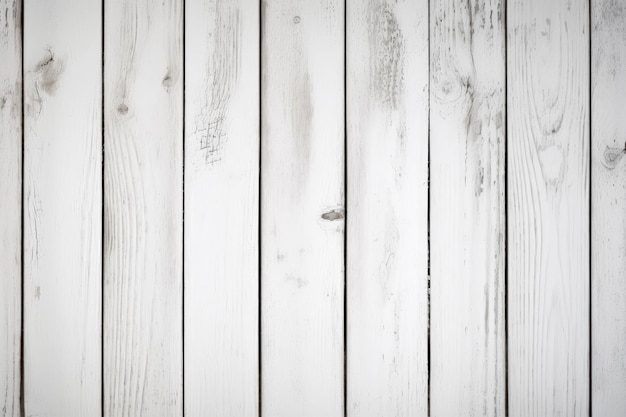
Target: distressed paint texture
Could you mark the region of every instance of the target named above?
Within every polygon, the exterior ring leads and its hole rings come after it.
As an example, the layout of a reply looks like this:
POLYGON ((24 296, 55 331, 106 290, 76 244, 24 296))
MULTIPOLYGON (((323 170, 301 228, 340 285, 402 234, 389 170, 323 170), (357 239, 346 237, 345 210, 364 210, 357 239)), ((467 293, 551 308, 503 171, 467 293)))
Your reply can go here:
POLYGON ((430 109, 430 261, 431 268, 430 365, 431 416, 505 416, 505 338, 504 303, 505 232, 505 59, 504 2, 500 0, 477 1, 431 0, 430 109))
POLYGON ((236 0, 220 1, 186 0, 186 33, 185 198, 185 408, 187 415, 225 417, 258 417, 259 394, 258 321, 259 293, 258 259, 259 121, 259 2, 255 0, 236 0))
POLYGON ((182 416, 183 356, 182 338, 182 234, 183 114, 182 109, 183 87, 183 2, 179 0, 152 1, 142 0, 110 0, 105 5, 105 138, 104 281, 104 416, 182 416))
POLYGON ((592 10, 592 71, 591 75, 592 105, 592 294, 592 411, 594 416, 620 416, 626 412, 626 161, 626 119, 623 114, 626 104, 626 3, 614 0, 593 0, 591 4, 592 10))
POLYGON ((347 10, 347 147, 348 174, 347 299, 347 416, 426 416, 428 403, 428 333, 427 274, 428 82, 428 55, 420 51, 428 51, 428 2, 371 0, 350 3, 347 10))
POLYGON ((24 282, 23 294, 24 306, 23 332, 24 336, 24 414, 28 416, 95 416, 101 414, 101 348, 102 156, 102 51, 101 0, 24 0, 24 238, 23 242, 24 282))
POLYGON ((526 417, 552 415, 585 416, 589 415, 589 313, 589 186, 590 182, 589 127, 589 3, 585 0, 562 0, 547 2, 540 0, 513 0, 508 3, 508 175, 508 369, 509 415, 526 417))
POLYGON ((313 2, 306 0, 263 0, 262 5, 262 92, 261 253, 261 290, 262 414, 269 416, 336 417, 343 416, 344 353, 343 334, 344 264, 344 218, 330 221, 320 218, 325 213, 344 206, 344 2, 335 0, 313 2))
POLYGON ((626 2, 615 0, 0 0, 0 417, 36 416, 379 417, 506 416, 622 416, 626 411, 626 121, 626 2))
POLYGON ((0 415, 4 417, 18 417, 20 413, 20 394, 21 374, 20 370, 21 350, 21 225, 22 151, 22 128, 21 124, 22 106, 22 82, 21 75, 22 47, 21 2, 14 0, 0 0, 0 55, 2 59, 0 66, 0 249, 0 415))

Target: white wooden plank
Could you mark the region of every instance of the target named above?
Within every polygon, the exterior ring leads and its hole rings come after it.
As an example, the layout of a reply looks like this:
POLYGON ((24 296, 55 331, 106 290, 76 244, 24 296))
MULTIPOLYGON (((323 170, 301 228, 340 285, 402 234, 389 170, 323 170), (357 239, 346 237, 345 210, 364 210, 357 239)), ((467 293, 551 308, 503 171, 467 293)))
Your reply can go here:
POLYGON ((347 159, 348 163, 347 312, 347 409, 349 416, 426 416, 428 403, 428 297, 427 293, 428 227, 427 223, 428 137, 428 53, 428 2, 371 0, 347 2, 347 159))
POLYGON ((24 389, 25 415, 68 416, 99 416, 101 412, 101 309, 102 133, 101 113, 102 97, 101 2, 97 0, 80 1, 68 0, 25 0, 24 7, 24 96, 25 101, 24 142, 24 389))
POLYGON ((300 0, 264 0, 262 4, 262 96, 261 251, 262 321, 261 326, 262 354, 262 414, 266 416, 343 416, 344 346, 343 342, 344 230, 344 2, 337 0, 316 1, 300 0))
POLYGON ((182 122, 183 64, 182 60, 183 10, 181 0, 110 0, 105 3, 105 155, 104 348, 104 404, 106 416, 181 416, 183 412, 182 395, 182 161, 182 122))
POLYGON ((2 417, 16 417, 20 415, 20 394, 21 374, 20 370, 21 330, 21 238, 22 140, 22 81, 21 77, 22 47, 21 2, 17 0, 0 0, 0 55, 2 59, 0 66, 0 197, 2 201, 0 205, 0 409, 2 417))
POLYGON ((508 337, 509 415, 526 417, 552 415, 585 416, 589 413, 589 170, 589 6, 587 0, 511 0, 508 5, 508 162, 508 337))
POLYGON ((219 1, 187 0, 185 26, 186 60, 185 155, 185 409, 188 416, 242 417, 258 415, 258 201, 259 175, 259 2, 255 0, 233 0, 219 1))
POLYGON ((626 410, 626 159, 626 118, 622 115, 626 104, 626 3, 612 0, 594 0, 591 4, 592 16, 592 49, 591 54, 593 61, 591 78, 592 96, 591 106, 592 136, 592 210, 592 349, 592 414, 596 416, 622 416, 626 410))
POLYGON ((500 0, 431 0, 431 41, 430 197, 431 312, 430 395, 432 416, 456 416, 467 415, 496 416, 505 415, 505 322, 504 318, 505 260, 505 67, 504 2, 500 0))

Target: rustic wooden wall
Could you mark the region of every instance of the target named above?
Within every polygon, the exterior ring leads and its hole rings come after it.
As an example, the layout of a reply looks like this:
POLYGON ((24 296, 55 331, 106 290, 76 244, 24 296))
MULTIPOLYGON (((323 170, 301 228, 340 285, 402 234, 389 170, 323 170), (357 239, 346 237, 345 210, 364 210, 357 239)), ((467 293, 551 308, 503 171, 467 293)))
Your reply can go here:
POLYGON ((621 416, 626 414, 626 117, 626 3, 607 0, 0 0, 0 416, 325 416, 621 416))

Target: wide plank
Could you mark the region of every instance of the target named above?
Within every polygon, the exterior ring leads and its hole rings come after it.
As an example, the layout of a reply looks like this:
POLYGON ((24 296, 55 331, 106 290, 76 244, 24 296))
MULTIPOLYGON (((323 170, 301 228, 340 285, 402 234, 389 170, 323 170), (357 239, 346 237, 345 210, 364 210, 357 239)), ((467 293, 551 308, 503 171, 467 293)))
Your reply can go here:
POLYGON ((338 417, 344 414, 344 323, 343 316, 344 280, 344 2, 337 0, 316 1, 302 0, 262 0, 262 59, 261 230, 261 331, 262 416, 338 417))
POLYGON ((231 0, 221 1, 187 0, 185 26, 185 221, 184 225, 185 299, 185 409, 188 416, 243 417, 257 417, 259 404, 258 351, 258 249, 259 131, 259 41, 260 9, 258 0, 231 0))
POLYGON ((509 415, 527 417, 553 415, 584 416, 589 415, 589 313, 590 166, 589 131, 589 2, 585 0, 513 0, 508 3, 507 81, 508 135, 507 163, 508 213, 508 367, 509 415))
POLYGON ((182 390, 183 384, 182 281, 183 105, 183 0, 108 0, 105 5, 105 101, 104 105, 105 129, 104 292, 104 416, 183 416, 182 390))
POLYGON ((101 416, 101 300, 102 196, 102 35, 101 0, 25 0, 24 7, 24 305, 24 403, 26 416, 101 416))
POLYGON ((626 104, 626 4, 613 0, 593 0, 591 4, 592 20, 591 124, 592 158, 591 166, 592 214, 592 283, 592 414, 596 416, 622 416, 626 410, 626 157, 626 119, 623 114, 626 104))
POLYGON ((347 3, 347 189, 347 336, 347 416, 426 416, 428 407, 428 187, 428 3, 408 0, 394 1, 368 0, 347 3))
POLYGON ((16 417, 20 415, 21 353, 21 271, 22 155, 22 54, 21 0, 0 0, 0 55, 2 59, 0 66, 0 197, 2 201, 0 205, 0 410, 3 417, 16 417))
POLYGON ((430 254, 431 258, 430 373, 431 416, 505 416, 505 241, 506 236, 505 217, 505 13, 503 0, 431 0, 430 72, 431 76, 430 101, 430 254))

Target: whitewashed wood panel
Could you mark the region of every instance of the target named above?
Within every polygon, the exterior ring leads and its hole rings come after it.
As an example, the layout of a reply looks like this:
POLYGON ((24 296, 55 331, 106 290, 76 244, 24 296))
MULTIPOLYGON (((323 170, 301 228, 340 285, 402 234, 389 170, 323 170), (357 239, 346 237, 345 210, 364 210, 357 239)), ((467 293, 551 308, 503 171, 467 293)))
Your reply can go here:
POLYGON ((25 0, 24 7, 24 294, 24 387, 25 416, 99 416, 101 412, 101 289, 102 195, 102 49, 101 0, 25 0))
POLYGON ((585 0, 511 0, 508 5, 508 162, 508 339, 509 415, 526 417, 552 415, 583 416, 589 415, 589 237, 589 99, 589 3, 585 0))
POLYGON ((431 0, 430 177, 431 334, 430 373, 431 416, 501 416, 505 415, 505 227, 505 63, 504 2, 500 0, 431 0))
POLYGON ((185 109, 185 386, 185 409, 188 416, 242 417, 258 415, 259 394, 258 357, 258 259, 259 115, 259 2, 255 0, 234 0, 220 1, 186 0, 185 41, 186 104, 185 109))
POLYGON ((179 416, 183 415, 182 386, 183 335, 182 330, 182 265, 183 61, 183 0, 108 0, 105 5, 105 235, 104 245, 104 404, 106 416, 179 416))
POLYGON ((343 302, 344 294, 344 2, 336 0, 313 1, 303 0, 264 0, 262 4, 262 64, 261 261, 262 414, 266 416, 343 416, 344 384, 343 302))
POLYGON ((626 411, 626 159, 626 118, 623 113, 626 108, 626 3, 613 0, 593 0, 591 4, 592 16, 592 71, 591 76, 592 100, 591 104, 592 140, 592 308, 592 411, 594 416, 622 416, 626 411))
POLYGON ((0 56, 2 60, 0 67, 0 250, 0 414, 4 417, 16 417, 20 415, 20 395, 21 373, 20 369, 21 353, 21 261, 22 153, 22 72, 21 68, 22 56, 21 2, 17 0, 0 0, 0 56))
POLYGON ((347 2, 347 161, 348 165, 347 308, 347 409, 349 416, 426 416, 428 403, 428 264, 427 186, 428 172, 428 55, 428 2, 371 0, 347 2))

